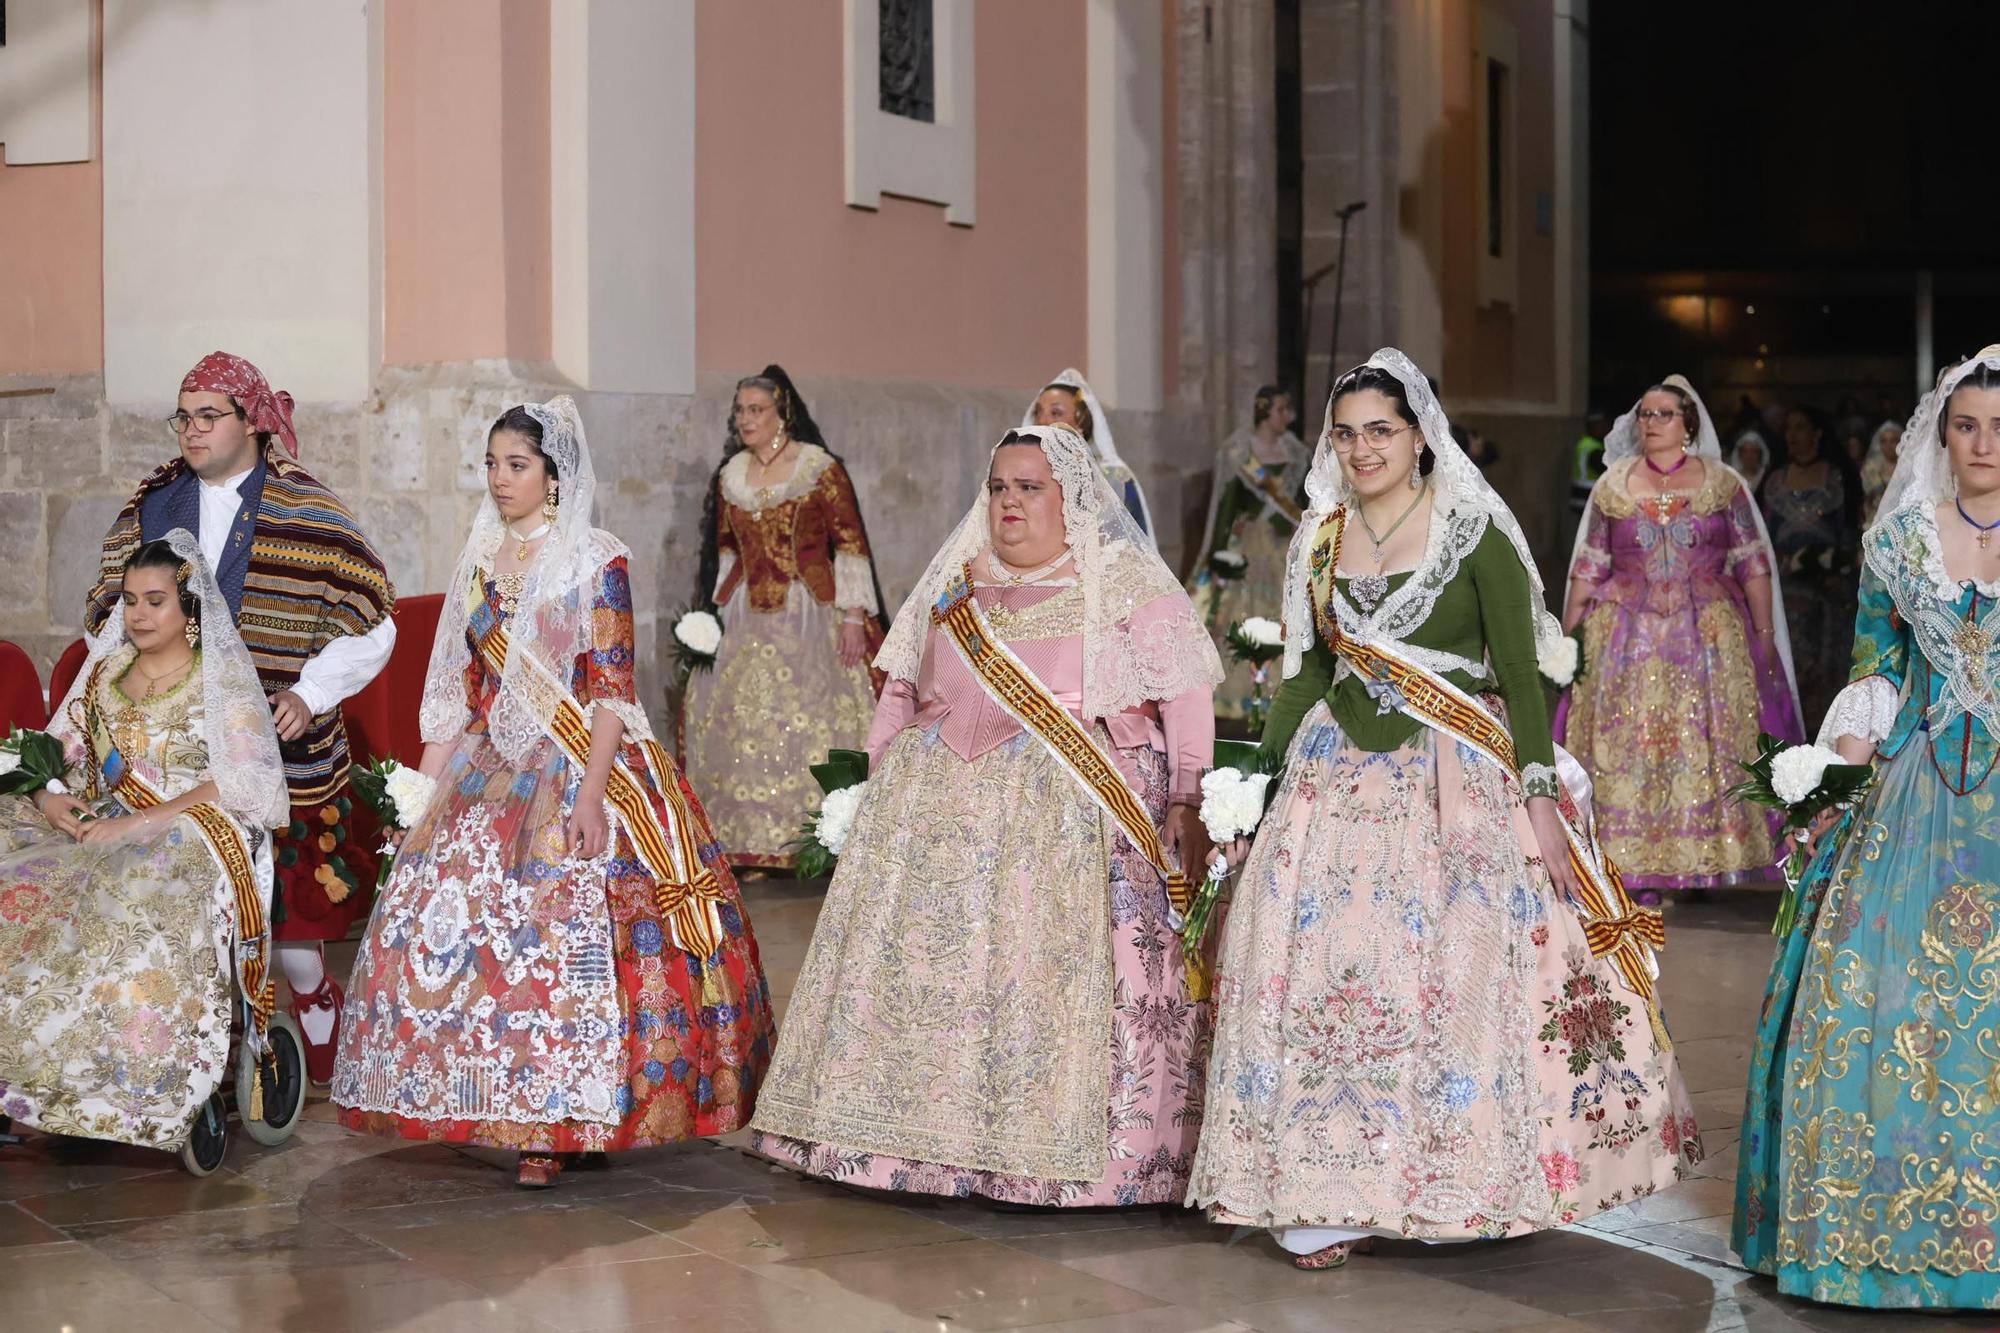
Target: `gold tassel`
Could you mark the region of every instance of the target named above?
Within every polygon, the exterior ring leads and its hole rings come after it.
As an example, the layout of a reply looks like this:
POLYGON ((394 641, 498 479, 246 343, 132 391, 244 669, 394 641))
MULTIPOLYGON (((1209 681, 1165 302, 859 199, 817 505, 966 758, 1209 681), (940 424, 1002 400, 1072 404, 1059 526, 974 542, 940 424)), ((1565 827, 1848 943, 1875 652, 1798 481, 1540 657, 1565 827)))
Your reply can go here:
POLYGON ((268 1058, 268 1055, 258 1057, 251 1062, 251 1086, 249 1104, 249 1115, 253 1120, 261 1122, 264 1118, 263 1075, 264 1058, 268 1058))
POLYGON ((724 1002, 724 996, 713 970, 704 964, 702 969, 701 992, 701 999, 703 1007, 720 1007, 724 1002))
POLYGON ((1211 980, 1207 966, 1199 956, 1194 954, 1184 954, 1184 958, 1187 994, 1190 1003, 1200 1003, 1209 999, 1211 990, 1211 980))

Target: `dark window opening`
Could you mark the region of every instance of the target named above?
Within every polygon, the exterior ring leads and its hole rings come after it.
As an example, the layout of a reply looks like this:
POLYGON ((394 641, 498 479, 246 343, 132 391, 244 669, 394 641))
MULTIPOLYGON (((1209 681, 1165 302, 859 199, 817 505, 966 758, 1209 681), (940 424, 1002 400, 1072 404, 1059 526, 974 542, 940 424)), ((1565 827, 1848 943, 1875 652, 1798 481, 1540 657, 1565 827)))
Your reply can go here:
POLYGON ((1509 70, 1500 61, 1489 59, 1487 63, 1486 109, 1487 159, 1486 199, 1487 203, 1487 252, 1490 257, 1499 258, 1505 255, 1505 184, 1508 165, 1504 160, 1505 153, 1509 70))
POLYGON ((879 106, 883 112, 928 123, 935 123, 933 0, 879 0, 879 106))

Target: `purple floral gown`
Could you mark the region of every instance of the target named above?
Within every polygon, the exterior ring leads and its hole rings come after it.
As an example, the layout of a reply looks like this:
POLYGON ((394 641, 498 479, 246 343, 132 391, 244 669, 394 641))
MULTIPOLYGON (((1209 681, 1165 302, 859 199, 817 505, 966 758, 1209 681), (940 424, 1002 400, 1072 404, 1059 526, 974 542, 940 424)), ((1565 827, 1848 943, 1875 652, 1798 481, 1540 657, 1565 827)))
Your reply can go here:
POLYGON ((1587 584, 1582 672, 1558 716, 1557 737, 1592 775, 1599 835, 1635 891, 1724 886, 1770 878, 1777 855, 1771 824, 1762 813, 1723 794, 1743 776, 1737 762, 1754 758, 1760 729, 1794 742, 1803 738, 1795 695, 1773 647, 1755 635, 1744 584, 1774 574, 1772 555, 1758 528, 1749 496, 1737 474, 1710 461, 1704 485, 1690 495, 1636 497, 1626 484, 1636 458, 1616 462, 1593 490, 1585 535, 1570 576, 1587 584))

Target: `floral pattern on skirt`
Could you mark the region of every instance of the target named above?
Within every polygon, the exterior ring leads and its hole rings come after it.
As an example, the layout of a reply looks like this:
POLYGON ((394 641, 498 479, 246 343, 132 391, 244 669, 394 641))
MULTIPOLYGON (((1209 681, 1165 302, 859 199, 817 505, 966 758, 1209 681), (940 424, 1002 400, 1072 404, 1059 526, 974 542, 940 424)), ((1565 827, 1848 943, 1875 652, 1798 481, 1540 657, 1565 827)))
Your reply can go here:
MULTIPOLYGON (((25 798, 0 795, 0 1114, 49 1132, 172 1150, 185 1141, 196 1111, 223 1079, 230 1046, 233 980, 226 970, 234 896, 192 819, 176 818, 149 840, 85 845, 56 830, 25 798)), ((115 797, 92 803, 102 819, 131 814, 115 797)))
POLYGON ((1671 1049, 1659 1040, 1646 1004, 1589 952, 1581 922, 1526 851, 1534 845, 1517 789, 1491 759, 1429 730, 1390 753, 1354 749, 1320 703, 1301 726, 1279 792, 1248 857, 1223 929, 1205 1123, 1188 1200, 1220 1219, 1257 1226, 1351 1226, 1435 1239, 1500 1236, 1560 1225, 1630 1201, 1685 1177, 1701 1154, 1693 1116, 1671 1049))
MULTIPOLYGON (((756 1123, 755 1150, 813 1174, 868 1187, 1066 1207, 1177 1202, 1185 1191, 1200 1120, 1209 1006, 1188 1002, 1178 941, 1167 925, 1165 883, 1120 833, 1106 841, 1102 818, 1076 782, 1031 736, 1020 734, 968 764, 932 733, 912 728, 892 742, 851 836, 803 967, 756 1123), (1014 959, 1012 966, 967 965, 966 959, 1014 959)), ((1125 753, 1140 776, 1139 794, 1155 819, 1164 813, 1168 780, 1165 757, 1144 749, 1125 753)))
POLYGON ((1750 1268, 1775 1277, 1783 1293, 1850 1306, 2000 1309, 2000 1140, 1995 1128, 2000 1096, 2000 822, 1990 788, 1957 794, 1937 773, 1928 733, 1920 732, 1882 770, 1876 787, 1844 828, 1826 839, 1802 881, 1799 916, 1774 965, 1751 1057, 1732 1243, 1750 1268))

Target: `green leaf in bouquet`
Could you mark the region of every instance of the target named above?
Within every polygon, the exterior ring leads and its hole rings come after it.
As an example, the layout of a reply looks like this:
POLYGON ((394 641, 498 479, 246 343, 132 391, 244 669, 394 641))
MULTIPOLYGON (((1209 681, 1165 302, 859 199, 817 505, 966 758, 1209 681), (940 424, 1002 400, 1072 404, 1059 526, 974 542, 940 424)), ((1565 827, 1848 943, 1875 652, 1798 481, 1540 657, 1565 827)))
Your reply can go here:
POLYGON ((392 819, 393 813, 392 804, 386 790, 386 775, 376 766, 352 764, 347 772, 350 786, 379 818, 392 819))
POLYGON ((51 781, 63 780, 67 767, 61 743, 46 732, 22 728, 16 725, 0 743, 0 748, 18 756, 18 765, 12 772, 0 777, 0 794, 29 794, 45 789, 51 781))
POLYGON ((867 781, 869 766, 867 752, 858 750, 836 748, 829 750, 826 762, 809 766, 809 771, 826 795, 867 781))
POLYGON ((801 880, 829 877, 837 866, 837 860, 817 836, 818 813, 806 815, 802 823, 800 836, 785 845, 785 849, 792 853, 794 874, 801 880))
POLYGON ((1217 739, 1214 745, 1214 760, 1211 771, 1227 768, 1234 769, 1245 776, 1254 776, 1267 770, 1261 767, 1262 748, 1257 742, 1239 740, 1217 739))

